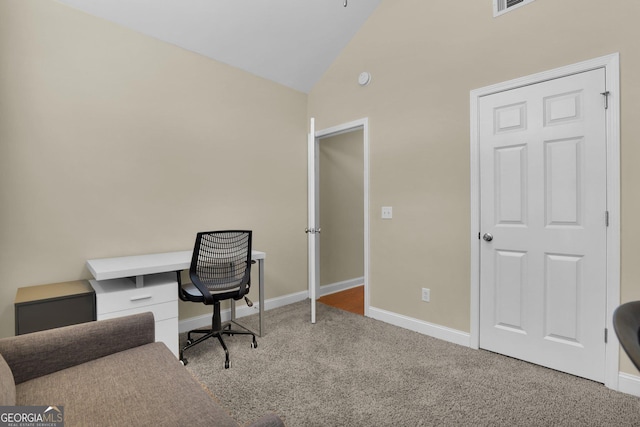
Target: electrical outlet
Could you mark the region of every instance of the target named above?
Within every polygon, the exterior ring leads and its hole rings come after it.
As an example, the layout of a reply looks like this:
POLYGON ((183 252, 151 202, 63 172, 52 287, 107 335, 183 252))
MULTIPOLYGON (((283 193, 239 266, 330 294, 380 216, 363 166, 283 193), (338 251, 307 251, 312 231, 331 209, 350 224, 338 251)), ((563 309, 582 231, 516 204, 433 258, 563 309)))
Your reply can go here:
POLYGON ((426 288, 422 288, 422 301, 429 302, 430 302, 430 289, 426 288))
POLYGON ((384 207, 382 207, 381 216, 382 219, 392 219, 393 215, 393 211, 392 207, 386 206, 384 207))

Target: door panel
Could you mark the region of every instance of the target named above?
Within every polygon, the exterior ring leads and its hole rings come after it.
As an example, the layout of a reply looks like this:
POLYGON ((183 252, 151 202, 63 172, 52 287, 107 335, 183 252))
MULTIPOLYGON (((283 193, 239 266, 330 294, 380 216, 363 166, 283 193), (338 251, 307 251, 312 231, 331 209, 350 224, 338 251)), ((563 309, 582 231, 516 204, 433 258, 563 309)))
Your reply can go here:
POLYGON ((598 381, 604 381, 606 290, 606 160, 605 113, 601 92, 605 91, 604 69, 598 69, 482 97, 480 103, 480 200, 481 232, 493 234, 493 240, 480 242, 480 347, 598 381))
POLYGON ((495 166, 496 172, 494 193, 496 198, 496 222, 503 225, 510 224, 526 225, 526 205, 528 197, 526 184, 527 180, 527 147, 524 145, 501 147, 495 150, 495 166))
POLYGON ((527 276, 526 272, 527 254, 523 252, 511 251, 496 251, 496 298, 495 302, 496 314, 496 325, 502 328, 510 328, 513 332, 524 333, 525 329, 523 322, 524 301, 522 297, 526 287, 526 282, 527 276))
POLYGON ((583 149, 583 138, 568 139, 545 142, 545 188, 546 222, 547 226, 581 226, 582 206, 580 198, 583 188, 582 177, 584 173, 582 153, 583 149))
POLYGON ((580 345, 580 334, 579 336, 581 312, 578 302, 582 299, 582 256, 575 256, 546 254, 545 265, 545 326, 544 337, 552 339, 561 340, 567 343, 572 343, 580 345))

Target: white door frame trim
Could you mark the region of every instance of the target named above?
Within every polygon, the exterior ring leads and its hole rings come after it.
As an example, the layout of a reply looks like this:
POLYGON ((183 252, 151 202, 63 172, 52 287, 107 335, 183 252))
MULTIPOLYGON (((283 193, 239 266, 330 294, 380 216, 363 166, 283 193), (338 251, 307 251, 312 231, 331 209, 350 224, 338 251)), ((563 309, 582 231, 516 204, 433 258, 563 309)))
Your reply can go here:
POLYGON ((471 256, 470 323, 470 347, 479 349, 480 335, 480 204, 479 130, 479 102, 481 97, 496 93, 600 68, 605 68, 606 89, 609 93, 606 114, 607 156, 607 209, 609 213, 609 226, 607 230, 607 244, 606 325, 608 332, 608 341, 605 347, 605 385, 613 390, 618 390, 619 366, 619 343, 613 329, 612 319, 614 311, 620 303, 620 79, 619 52, 609 55, 477 89, 470 91, 470 149, 471 219, 470 252, 471 256))
MULTIPOLYGON (((319 130, 315 132, 315 140, 317 145, 320 139, 326 138, 362 129, 363 133, 364 189, 364 315, 369 317, 370 299, 369 279, 370 251, 370 225, 369 202, 369 122, 367 117, 325 129, 319 130)), ((316 194, 313 196, 317 197, 320 195, 316 194)))

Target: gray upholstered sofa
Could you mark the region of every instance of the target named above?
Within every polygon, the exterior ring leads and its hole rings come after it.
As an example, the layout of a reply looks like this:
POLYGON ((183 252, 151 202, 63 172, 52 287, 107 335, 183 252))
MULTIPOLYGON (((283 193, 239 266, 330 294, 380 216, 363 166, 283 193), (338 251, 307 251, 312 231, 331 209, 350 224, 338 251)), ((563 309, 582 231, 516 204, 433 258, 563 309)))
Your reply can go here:
MULTIPOLYGON (((239 426, 218 403, 213 396, 199 384, 163 343, 155 343, 154 317, 150 312, 136 315, 76 325, 18 336, 0 339, 0 406, 63 406, 65 426, 135 425, 166 426, 239 426)), ((251 424, 253 426, 284 426, 282 421, 276 414, 268 414, 251 424)))

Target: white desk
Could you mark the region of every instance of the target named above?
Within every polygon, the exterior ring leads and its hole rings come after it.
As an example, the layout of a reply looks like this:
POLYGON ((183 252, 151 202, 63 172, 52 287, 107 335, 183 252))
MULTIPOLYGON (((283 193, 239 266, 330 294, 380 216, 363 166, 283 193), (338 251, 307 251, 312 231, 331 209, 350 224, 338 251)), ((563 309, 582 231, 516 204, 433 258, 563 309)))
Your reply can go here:
MULTIPOLYGON (((153 293, 147 292, 143 295, 130 295, 132 290, 137 288, 141 291, 156 291, 161 295, 166 295, 162 284, 167 285, 167 276, 162 274, 163 280, 159 280, 157 274, 184 270, 190 268, 192 250, 174 252, 88 260, 87 265, 95 280, 90 281, 96 293, 96 307, 98 319, 122 315, 131 314, 131 304, 140 304, 134 311, 146 310, 153 311, 163 305, 162 312, 171 313, 167 319, 162 319, 166 324, 171 323, 171 329, 177 331, 177 303, 178 299, 177 278, 169 283, 175 291, 168 302, 166 297, 158 298, 153 293), (114 306, 112 301, 122 295, 122 306, 114 306), (167 307, 167 303, 173 304, 171 308, 167 307), (153 302, 154 298, 158 301, 157 305, 153 302), (172 316, 175 311, 175 321, 172 316), (129 282, 128 278, 135 278, 129 282)), ((259 275, 259 326, 258 335, 263 336, 264 285, 264 260, 267 254, 260 251, 252 250, 252 259, 258 263, 259 275)), ((177 332, 174 338, 165 343, 173 350, 177 348, 177 332)), ((236 324, 235 301, 231 299, 231 320, 236 324)), ((157 327, 156 341, 166 341, 161 338, 157 327)), ((158 321, 156 326, 161 326, 158 321)))

